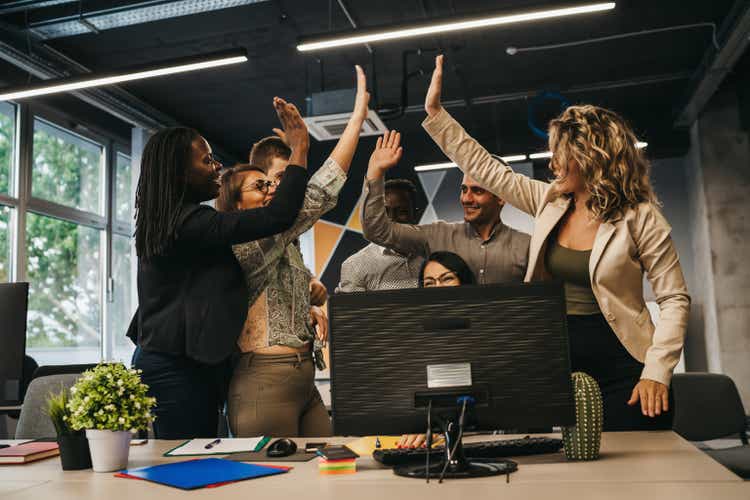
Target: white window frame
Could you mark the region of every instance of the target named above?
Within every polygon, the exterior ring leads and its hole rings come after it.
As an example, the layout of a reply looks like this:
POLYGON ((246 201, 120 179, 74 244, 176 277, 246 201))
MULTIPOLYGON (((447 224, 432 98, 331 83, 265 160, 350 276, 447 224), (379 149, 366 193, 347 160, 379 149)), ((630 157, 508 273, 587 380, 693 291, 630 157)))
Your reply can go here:
POLYGON ((9 228, 9 243, 10 247, 9 278, 10 282, 27 281, 26 218, 29 212, 100 230, 100 268, 101 275, 99 297, 101 307, 99 360, 112 360, 114 332, 110 331, 108 317, 110 313, 112 290, 112 233, 133 237, 132 225, 114 220, 116 157, 118 151, 130 157, 129 138, 122 138, 106 131, 87 126, 72 130, 69 124, 78 122, 74 117, 46 107, 21 103, 9 103, 15 107, 15 142, 10 174, 11 186, 8 194, 0 193, 0 204, 13 208, 9 228), (102 146, 102 160, 103 174, 100 178, 100 214, 88 212, 32 196, 33 140, 35 118, 67 132, 102 146))

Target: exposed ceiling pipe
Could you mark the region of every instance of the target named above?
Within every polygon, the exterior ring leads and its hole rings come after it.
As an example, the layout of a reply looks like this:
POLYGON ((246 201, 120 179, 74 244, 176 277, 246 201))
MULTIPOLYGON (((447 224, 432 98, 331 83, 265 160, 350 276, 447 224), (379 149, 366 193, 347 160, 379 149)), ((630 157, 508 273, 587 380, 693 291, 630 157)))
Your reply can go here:
POLYGON ((692 125, 725 78, 745 51, 750 47, 750 3, 746 0, 737 0, 720 28, 719 39, 724 42, 719 50, 711 47, 705 53, 702 61, 692 78, 687 95, 678 109, 675 126, 686 127, 692 125))
MULTIPOLYGON (((690 72, 681 72, 659 75, 655 75, 612 81, 605 81, 572 86, 567 88, 560 89, 561 93, 570 94, 606 90, 671 82, 690 78, 690 72)), ((472 101, 474 105, 479 105, 522 100, 535 96, 539 93, 539 88, 515 92, 475 97, 472 101)), ((462 99, 441 102, 442 106, 448 108, 464 107, 467 103, 462 99)), ((405 107, 405 113, 417 113, 424 112, 424 104, 405 107)))
MULTIPOLYGON (((378 99, 377 73, 375 51, 369 43, 364 45, 370 55, 372 71, 371 73, 372 89, 372 107, 377 110, 379 102, 378 99)), ((344 0, 337 0, 338 5, 353 28, 358 28, 358 24, 349 10, 344 0)))
MULTIPOLYGON (((337 0, 337 2, 342 11, 352 27, 356 29, 358 28, 358 25, 349 11, 344 1, 345 0, 337 0)), ((365 46, 370 54, 373 54, 373 50, 370 44, 366 42, 365 46)))

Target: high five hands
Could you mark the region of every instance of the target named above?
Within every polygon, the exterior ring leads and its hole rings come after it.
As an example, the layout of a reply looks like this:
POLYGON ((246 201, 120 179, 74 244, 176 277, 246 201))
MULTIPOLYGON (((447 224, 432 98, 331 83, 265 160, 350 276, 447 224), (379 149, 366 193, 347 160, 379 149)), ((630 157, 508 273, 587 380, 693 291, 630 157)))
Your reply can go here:
POLYGON ((307 155, 309 148, 309 136, 307 127, 298 110, 294 104, 287 102, 283 99, 275 96, 273 100, 273 105, 283 129, 273 129, 292 150, 292 154, 289 163, 306 167, 307 163, 307 155))
POLYGON ((443 56, 442 54, 435 57, 435 66, 425 100, 425 110, 430 117, 435 115, 440 112, 443 108, 441 104, 441 97, 443 74, 443 56))
POLYGON ((357 88, 353 113, 353 118, 363 121, 366 119, 368 112, 368 107, 370 98, 370 94, 367 90, 367 83, 365 74, 361 66, 356 65, 355 68, 357 84, 357 88))
POLYGON ((398 164, 403 154, 403 149, 400 145, 401 135, 398 131, 391 130, 386 132, 383 136, 378 138, 373 152, 370 157, 368 165, 367 178, 371 180, 380 179, 385 176, 386 171, 398 164))

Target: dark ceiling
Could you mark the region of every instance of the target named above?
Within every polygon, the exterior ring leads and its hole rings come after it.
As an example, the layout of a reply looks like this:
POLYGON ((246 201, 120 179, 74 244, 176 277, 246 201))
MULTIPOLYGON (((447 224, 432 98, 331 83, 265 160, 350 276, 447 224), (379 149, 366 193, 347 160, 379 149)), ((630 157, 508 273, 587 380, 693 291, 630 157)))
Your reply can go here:
MULTIPOLYGON (((269 134, 277 122, 270 103, 275 94, 303 105, 307 93, 353 86, 353 64, 362 64, 372 77, 375 62, 377 86, 373 91, 379 107, 393 109, 401 105, 402 53, 422 48, 426 54, 409 56, 407 72, 423 70, 426 74, 409 79, 407 105, 419 105, 424 97, 435 48, 448 54, 444 100, 465 100, 451 111, 491 150, 503 154, 528 153, 545 147, 527 126, 528 100, 522 96, 545 90, 561 91, 570 102, 588 102, 613 108, 631 121, 654 155, 678 154, 687 146, 687 133, 673 129, 674 118, 688 91, 688 77, 694 73, 711 42, 710 28, 682 30, 554 50, 507 55, 504 48, 551 44, 690 23, 714 22, 719 28, 735 2, 731 0, 692 1, 676 0, 619 0, 615 11, 442 36, 375 44, 373 58, 363 45, 303 55, 294 48, 299 36, 350 28, 336 0, 271 1, 53 40, 44 42, 95 71, 160 61, 240 46, 247 49, 251 61, 242 65, 124 84, 123 88, 181 122, 196 128, 238 158, 244 158, 252 141, 269 134), (492 101, 485 96, 509 95, 492 101)), ((415 0, 349 1, 345 2, 356 22, 365 27, 444 17, 583 3, 559 1, 415 0)), ((441 160, 441 153, 421 136, 422 111, 412 111, 385 124, 405 132, 405 143, 419 144, 420 161, 441 160)), ((21 30, 29 24, 78 12, 78 2, 3 16, 0 20, 21 30)), ((84 12, 139 2, 83 1, 84 12)), ((14 84, 27 78, 1 64, 3 79, 14 84)), ((550 118, 543 107, 538 121, 550 118)))

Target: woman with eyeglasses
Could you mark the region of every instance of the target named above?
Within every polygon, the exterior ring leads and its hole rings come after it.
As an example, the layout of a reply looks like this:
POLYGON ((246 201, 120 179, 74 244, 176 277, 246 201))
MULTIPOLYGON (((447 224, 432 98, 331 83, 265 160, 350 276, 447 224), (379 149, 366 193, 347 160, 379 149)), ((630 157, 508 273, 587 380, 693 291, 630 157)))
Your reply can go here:
POLYGON ((419 274, 419 288, 446 287, 476 284, 476 279, 473 273, 464 260, 458 255, 452 252, 442 251, 431 253, 422 265, 419 274))
MULTIPOLYGON (((330 419, 315 384, 315 368, 324 369, 321 347, 327 338, 327 318, 320 308, 311 308, 309 287, 311 275, 304 263, 297 241, 298 237, 312 227, 323 214, 335 207, 339 193, 345 182, 358 141, 361 128, 367 115, 369 96, 363 71, 357 66, 357 91, 354 108, 346 128, 329 157, 309 181, 303 205, 293 226, 280 234, 260 240, 235 245, 233 249, 251 293, 247 306, 247 319, 238 340, 241 356, 232 374, 228 398, 229 425, 234 436, 243 437, 264 435, 279 436, 329 436, 332 432, 330 419)), ((229 170, 223 177, 216 208, 225 213, 269 205, 287 194, 276 188, 276 178, 270 179, 262 169, 251 165, 243 165, 229 170)), ((279 172, 282 186, 290 167, 286 166, 279 172)))
POLYGON ((275 107, 293 150, 292 164, 278 190, 279 196, 271 203, 252 209, 223 213, 201 203, 217 197, 221 164, 214 159, 209 143, 195 130, 182 127, 164 129, 151 137, 144 148, 136 199, 136 248, 138 256, 137 282, 139 306, 127 334, 138 345, 133 360, 134 366, 142 371, 142 378, 149 387, 149 395, 156 397, 154 432, 156 439, 177 439, 216 436, 219 414, 225 403, 230 355, 236 351, 237 340, 246 316, 248 292, 241 270, 232 252, 233 244, 264 238, 288 229, 295 220, 303 200, 307 179, 306 165, 309 139, 303 121, 286 105, 277 101, 275 107))

